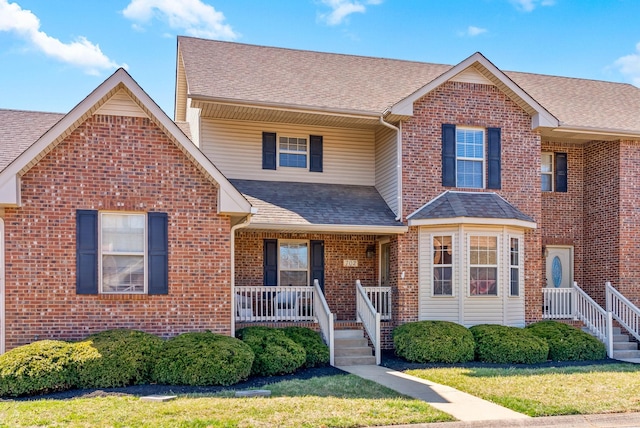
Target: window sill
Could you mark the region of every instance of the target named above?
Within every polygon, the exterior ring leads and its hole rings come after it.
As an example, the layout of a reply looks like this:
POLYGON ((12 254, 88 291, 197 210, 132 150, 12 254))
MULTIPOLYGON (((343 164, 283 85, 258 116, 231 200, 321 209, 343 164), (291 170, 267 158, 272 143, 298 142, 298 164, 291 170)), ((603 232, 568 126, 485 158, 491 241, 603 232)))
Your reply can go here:
POLYGON ((148 300, 149 296, 148 294, 99 294, 99 300, 114 300, 118 301, 131 300, 148 300))

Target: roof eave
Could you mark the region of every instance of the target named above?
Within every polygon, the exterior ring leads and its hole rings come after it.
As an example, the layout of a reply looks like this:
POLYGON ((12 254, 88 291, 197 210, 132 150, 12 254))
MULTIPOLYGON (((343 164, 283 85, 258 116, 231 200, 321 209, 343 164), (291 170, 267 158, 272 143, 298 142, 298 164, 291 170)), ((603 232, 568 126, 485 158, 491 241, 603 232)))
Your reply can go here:
POLYGON ((403 234, 408 231, 408 227, 404 225, 394 226, 358 225, 315 224, 278 223, 266 223, 252 222, 247 227, 247 229, 269 230, 288 231, 296 230, 294 231, 321 233, 346 233, 369 234, 378 234, 382 235, 393 234, 403 234))
POLYGON ((452 218, 440 218, 418 219, 408 219, 408 226, 444 226, 465 224, 466 225, 491 226, 508 226, 526 229, 536 229, 537 225, 535 222, 517 219, 505 218, 488 218, 466 217, 456 217, 452 218))

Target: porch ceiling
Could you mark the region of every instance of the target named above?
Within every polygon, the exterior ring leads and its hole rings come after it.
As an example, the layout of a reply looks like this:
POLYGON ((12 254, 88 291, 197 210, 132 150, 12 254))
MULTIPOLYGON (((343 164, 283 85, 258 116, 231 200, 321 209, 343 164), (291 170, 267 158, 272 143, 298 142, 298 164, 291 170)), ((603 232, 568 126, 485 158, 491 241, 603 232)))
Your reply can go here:
POLYGON ((374 187, 366 186, 308 183, 297 183, 233 179, 232 183, 249 201, 259 212, 252 217, 250 228, 260 229, 308 232, 353 233, 404 233, 408 227, 396 221, 394 214, 374 187))

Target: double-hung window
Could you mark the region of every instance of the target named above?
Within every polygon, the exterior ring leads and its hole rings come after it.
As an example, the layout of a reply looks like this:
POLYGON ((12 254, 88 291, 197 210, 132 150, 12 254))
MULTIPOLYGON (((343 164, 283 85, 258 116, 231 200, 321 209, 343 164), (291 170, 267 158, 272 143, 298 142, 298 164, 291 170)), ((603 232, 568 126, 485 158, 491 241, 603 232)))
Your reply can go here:
POLYGON ((541 190, 544 192, 567 192, 568 187, 567 172, 567 153, 551 152, 542 152, 541 157, 541 190))
POLYGON ((510 258, 509 264, 510 286, 510 296, 516 297, 520 295, 520 239, 512 237, 510 239, 510 258))
POLYGON ((432 240, 433 244, 433 296, 453 296, 453 281, 452 276, 453 272, 453 251, 452 242, 453 240, 451 235, 445 235, 441 236, 433 236, 432 240))
POLYGON ((543 152, 541 160, 541 191, 552 192, 554 189, 554 170, 553 153, 547 152, 543 152))
POLYGON ((492 296, 496 296, 498 288, 498 240, 497 236, 482 235, 478 236, 471 235, 469 238, 469 275, 470 295, 475 296, 481 296, 485 295, 492 296))
POLYGON ((307 154, 308 146, 306 138, 298 138, 281 136, 279 139, 279 166, 284 167, 307 168, 307 154))
POLYGON ((309 285, 309 259, 308 242, 304 241, 281 241, 279 244, 279 285, 304 286, 309 285))
POLYGON ((100 265, 99 274, 100 289, 102 293, 146 293, 146 287, 146 232, 146 214, 113 213, 103 212, 100 216, 100 244, 101 254, 99 259, 100 265))
POLYGON ((484 130, 479 129, 461 128, 459 126, 456 130, 456 168, 457 174, 456 181, 457 187, 474 188, 484 188, 484 157, 485 149, 484 145, 485 135, 484 130))

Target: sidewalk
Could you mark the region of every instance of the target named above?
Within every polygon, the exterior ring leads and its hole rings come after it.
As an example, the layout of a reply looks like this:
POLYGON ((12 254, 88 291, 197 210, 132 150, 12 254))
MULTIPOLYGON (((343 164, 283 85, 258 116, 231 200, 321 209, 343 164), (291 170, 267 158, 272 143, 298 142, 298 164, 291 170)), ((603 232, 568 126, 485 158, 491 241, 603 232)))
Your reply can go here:
MULTIPOLYGON (((402 373, 385 367, 372 365, 361 365, 357 366, 342 366, 337 368, 355 375, 378 383, 403 394, 426 402, 438 409, 451 415, 460 421, 466 422, 471 421, 490 421, 503 420, 511 424, 502 426, 521 426, 516 424, 517 420, 532 419, 530 417, 447 386, 442 385, 402 373)), ((478 425, 482 426, 496 426, 494 425, 478 425)))

